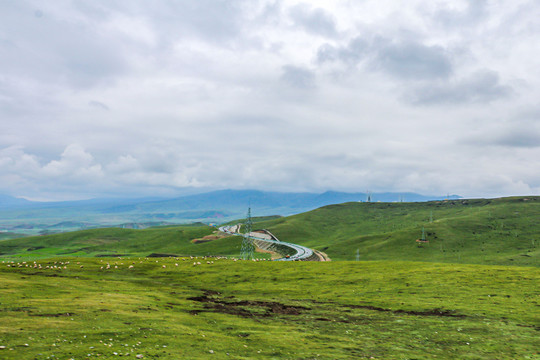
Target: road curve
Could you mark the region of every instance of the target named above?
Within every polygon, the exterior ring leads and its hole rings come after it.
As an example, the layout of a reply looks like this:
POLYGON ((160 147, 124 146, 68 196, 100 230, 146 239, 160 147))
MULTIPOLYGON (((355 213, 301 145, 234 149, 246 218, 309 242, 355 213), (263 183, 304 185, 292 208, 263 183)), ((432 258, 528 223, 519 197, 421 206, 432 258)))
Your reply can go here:
MULTIPOLYGON (((312 249, 296 244, 281 241, 275 236, 267 230, 262 230, 258 231, 250 232, 249 236, 257 247, 265 250, 269 250, 277 253, 284 257, 274 260, 277 261, 329 261, 329 259, 322 253, 312 249)), ((234 225, 230 226, 223 226, 219 228, 220 231, 231 235, 240 236, 244 236, 245 234, 240 233, 240 225, 234 225)))

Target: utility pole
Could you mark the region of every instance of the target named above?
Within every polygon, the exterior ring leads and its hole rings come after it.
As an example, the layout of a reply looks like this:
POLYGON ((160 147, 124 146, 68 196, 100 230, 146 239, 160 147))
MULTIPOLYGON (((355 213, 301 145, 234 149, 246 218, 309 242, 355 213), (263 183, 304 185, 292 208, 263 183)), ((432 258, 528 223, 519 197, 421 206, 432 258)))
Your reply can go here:
POLYGON ((244 227, 245 227, 242 244, 241 249, 241 258, 244 260, 250 260, 254 258, 254 252, 255 246, 253 240, 250 235, 252 231, 252 226, 251 209, 249 206, 244 227))

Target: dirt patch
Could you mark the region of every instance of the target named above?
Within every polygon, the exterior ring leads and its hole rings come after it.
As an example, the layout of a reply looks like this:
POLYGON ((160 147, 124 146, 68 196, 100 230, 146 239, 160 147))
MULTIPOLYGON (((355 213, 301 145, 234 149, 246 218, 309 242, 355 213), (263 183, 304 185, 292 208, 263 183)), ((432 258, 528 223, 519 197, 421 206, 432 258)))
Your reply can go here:
POLYGON ((29 313, 29 316, 42 317, 62 317, 64 316, 69 317, 74 315, 76 314, 72 313, 67 312, 65 313, 29 313))
POLYGON ((448 317, 463 318, 467 316, 461 314, 457 314, 453 311, 449 310, 439 309, 438 308, 424 311, 406 310, 399 309, 397 310, 388 309, 367 305, 344 305, 347 307, 351 308, 372 310, 376 311, 385 312, 390 312, 396 314, 403 314, 421 316, 429 316, 448 317))
POLYGON ((227 234, 217 231, 216 230, 213 234, 204 236, 204 237, 191 240, 192 243, 197 244, 208 242, 225 238, 230 236, 231 235, 227 234))
POLYGON ((120 257, 129 256, 129 254, 96 254, 95 257, 120 257))
POLYGON ((315 254, 319 259, 319 261, 331 261, 331 260, 327 254, 322 251, 318 250, 313 250, 315 254))
POLYGON ((156 253, 152 253, 146 256, 149 258, 162 258, 169 257, 173 257, 175 258, 180 256, 175 254, 156 253))
MULTIPOLYGON (((300 315, 305 310, 312 310, 309 308, 301 306, 286 305, 278 302, 245 300, 237 301, 233 297, 230 297, 231 300, 225 300, 218 297, 219 293, 212 291, 205 291, 202 296, 190 297, 188 300, 204 303, 204 308, 209 311, 230 314, 245 317, 269 317, 275 315, 300 315)), ((197 314, 204 310, 192 310, 191 313, 197 314)))
POLYGON ((33 251, 45 248, 44 246, 37 246, 33 247, 29 247, 26 251, 33 251))
POLYGON ((35 308, 31 307, 13 307, 11 308, 0 308, 0 312, 8 312, 6 311, 15 312, 30 312, 35 308))

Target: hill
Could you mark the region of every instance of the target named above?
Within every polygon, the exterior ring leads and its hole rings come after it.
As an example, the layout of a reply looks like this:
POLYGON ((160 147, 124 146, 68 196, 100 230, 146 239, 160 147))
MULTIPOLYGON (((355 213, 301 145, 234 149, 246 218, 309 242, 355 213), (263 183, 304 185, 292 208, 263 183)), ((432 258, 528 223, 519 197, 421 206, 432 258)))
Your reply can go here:
POLYGON ((309 212, 282 218, 257 218, 255 228, 268 228, 281 239, 324 250, 335 260, 354 259, 358 248, 362 261, 304 262, 258 262, 199 257, 203 255, 238 255, 241 240, 234 237, 219 237, 207 242, 193 242, 213 234, 215 228, 200 223, 189 226, 158 226, 141 230, 109 228, 0 241, 0 355, 1 359, 48 358, 115 358, 122 356, 147 359, 172 358, 350 359, 457 358, 491 359, 538 358, 538 328, 539 234, 540 197, 440 201, 424 203, 349 203, 327 206, 309 212), (198 259, 182 258, 149 258, 149 254, 199 255, 198 259), (416 243, 424 226, 428 243, 416 243), (497 264, 493 265, 456 264, 451 262, 497 264))
MULTIPOLYGON (((53 229, 58 231, 121 225, 125 223, 142 223, 155 222, 186 223, 200 221, 207 223, 225 222, 244 216, 249 205, 257 209, 259 216, 276 215, 291 215, 311 210, 326 205, 354 201, 366 201, 366 193, 356 193, 326 192, 321 194, 313 193, 285 193, 248 190, 223 190, 186 196, 171 199, 153 198, 123 199, 99 199, 57 202, 33 202, 7 197, 3 207, 0 196, 0 230, 13 231, 22 226, 26 234, 35 235, 44 230, 51 231, 50 226, 63 223, 70 226, 53 229)), ((372 201, 397 201, 404 198, 410 201, 424 201, 430 199, 440 199, 444 197, 409 194, 376 193, 371 195, 372 201)))
MULTIPOLYGON (((540 224, 536 221, 540 216, 540 196, 512 198, 439 201, 420 203, 347 203, 327 206, 308 212, 287 217, 256 217, 255 228, 269 230, 281 240, 298 244, 323 251, 333 260, 355 260, 358 255, 361 260, 393 260, 483 264, 540 266, 540 224), (428 243, 415 242, 422 236, 422 228, 428 243)), ((87 256, 114 253, 136 255, 147 255, 151 253, 168 253, 190 255, 238 255, 240 242, 239 238, 221 238, 214 241, 194 244, 191 240, 209 235, 216 229, 202 224, 196 226, 161 226, 141 230, 112 228, 87 230, 60 234, 0 241, 0 256, 46 256, 68 254, 87 256)))
POLYGON ((540 216, 540 197, 518 197, 512 198, 439 201, 419 203, 349 203, 327 206, 308 212, 288 217, 262 222, 256 226, 268 229, 280 239, 324 251, 334 260, 355 260, 357 252, 361 260, 397 260, 466 263, 512 265, 540 265, 540 224, 537 220, 540 216), (422 237, 422 229, 424 227, 427 243, 416 243, 422 237))
POLYGON ((32 202, 22 198, 18 198, 6 195, 0 194, 0 209, 5 208, 21 207, 24 206, 31 204, 32 202))
POLYGON ((193 225, 148 228, 141 230, 114 228, 92 229, 58 234, 20 238, 0 241, 0 258, 7 258, 36 259, 54 256, 79 256, 83 257, 124 256, 147 256, 153 254, 161 254, 207 256, 220 255, 234 256, 240 253, 240 241, 235 237, 225 237, 215 241, 198 243, 191 242, 192 240, 211 235, 216 229, 203 224, 193 225))

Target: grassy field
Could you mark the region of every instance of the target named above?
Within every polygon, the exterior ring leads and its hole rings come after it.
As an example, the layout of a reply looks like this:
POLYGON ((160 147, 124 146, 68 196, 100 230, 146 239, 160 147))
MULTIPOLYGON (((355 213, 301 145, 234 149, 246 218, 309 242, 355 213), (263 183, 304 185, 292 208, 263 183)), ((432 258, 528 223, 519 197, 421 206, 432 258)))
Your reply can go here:
POLYGON ((26 263, 0 263, 0 359, 108 359, 141 355, 146 359, 212 358, 221 359, 427 359, 540 359, 539 322, 540 295, 539 291, 540 269, 532 267, 433 264, 412 262, 340 262, 318 263, 248 262, 218 259, 80 258, 61 257, 26 263))
MULTIPOLYGON (((420 203, 349 203, 327 206, 310 212, 282 218, 269 217, 256 219, 255 228, 267 228, 284 241, 300 244, 326 252, 332 260, 355 260, 357 251, 361 260, 392 260, 504 265, 540 266, 540 197, 443 201, 420 203), (422 227, 429 242, 421 245, 416 242, 422 235, 422 227)), ((0 256, 27 258, 33 259, 60 255, 79 256, 89 256, 117 254, 144 256, 154 253, 165 253, 181 255, 218 255, 237 256, 240 251, 240 238, 225 238, 211 242, 195 244, 191 240, 211 234, 216 229, 200 224, 196 226, 157 227, 141 230, 109 228, 0 241, 0 256)))
POLYGON ((0 258, 13 259, 32 260, 54 256, 97 256, 116 255, 147 256, 151 254, 165 254, 205 256, 210 255, 233 256, 239 255, 241 242, 240 238, 234 237, 223 238, 216 241, 195 244, 192 240, 212 234, 217 229, 204 225, 195 226, 183 225, 184 226, 160 227, 139 230, 115 228, 93 229, 45 236, 29 237, 0 241, 0 258))
POLYGON ((329 206, 306 213, 284 218, 258 218, 255 227, 269 229, 282 240, 312 247, 326 252, 334 261, 325 263, 305 262, 235 261, 214 256, 236 257, 240 254, 241 237, 225 237, 207 242, 193 242, 214 233, 216 229, 205 225, 156 227, 143 230, 108 228, 0 241, 0 359, 108 359, 121 357, 150 359, 496 359, 540 359, 540 270, 539 263, 540 223, 540 197, 485 200, 468 200, 422 203, 350 203, 329 206), (149 258, 149 254, 175 254, 176 258, 149 258), (423 226, 429 243, 418 245, 423 226), (358 250, 361 261, 338 261, 354 259, 358 250))
POLYGON ((417 203, 350 203, 327 206, 307 213, 259 223, 257 226, 268 229, 282 240, 303 245, 324 251, 334 260, 355 260, 358 251, 362 260, 394 260, 509 265, 540 266, 540 197, 528 197, 516 198, 444 201, 417 203), (422 237, 422 227, 429 243, 419 245, 415 240, 422 237))

